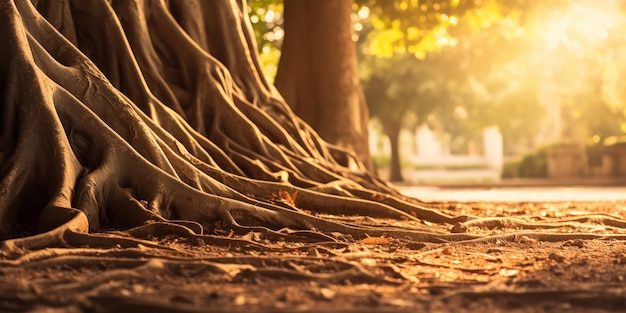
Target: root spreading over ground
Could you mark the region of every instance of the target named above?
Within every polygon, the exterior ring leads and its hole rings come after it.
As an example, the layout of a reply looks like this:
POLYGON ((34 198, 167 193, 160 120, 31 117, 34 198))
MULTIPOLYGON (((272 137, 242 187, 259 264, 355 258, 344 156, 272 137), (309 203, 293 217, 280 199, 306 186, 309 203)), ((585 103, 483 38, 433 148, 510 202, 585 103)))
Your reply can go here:
POLYGON ((33 286, 58 295, 80 288, 91 290, 116 277, 139 277, 146 273, 209 272, 223 280, 247 280, 265 277, 310 280, 318 283, 357 282, 395 285, 412 280, 395 266, 379 267, 374 272, 352 259, 362 253, 355 245, 400 245, 403 249, 416 250, 495 241, 562 242, 591 239, 624 240, 625 218, 612 212, 581 214, 565 218, 531 214, 490 217, 440 207, 403 196, 394 187, 368 172, 351 152, 324 142, 309 126, 302 122, 261 74, 254 40, 246 16, 245 1, 74 0, 56 1, 1 0, 0 5, 0 122, 0 265, 7 267, 46 268, 67 267, 87 271, 97 267, 115 268, 99 277, 52 287, 42 283, 33 286), (209 246, 226 255, 212 256, 189 252, 209 246))

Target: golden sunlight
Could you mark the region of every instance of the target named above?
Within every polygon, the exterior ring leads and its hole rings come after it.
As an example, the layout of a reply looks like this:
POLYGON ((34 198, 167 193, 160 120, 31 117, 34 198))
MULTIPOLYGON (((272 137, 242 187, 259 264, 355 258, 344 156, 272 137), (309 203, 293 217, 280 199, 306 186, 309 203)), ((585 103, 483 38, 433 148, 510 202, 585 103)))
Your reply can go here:
POLYGON ((546 19, 543 26, 543 39, 551 51, 561 45, 568 49, 577 50, 607 38, 611 30, 624 21, 624 17, 618 13, 618 5, 617 1, 587 1, 571 3, 564 11, 554 12, 551 16, 546 19))

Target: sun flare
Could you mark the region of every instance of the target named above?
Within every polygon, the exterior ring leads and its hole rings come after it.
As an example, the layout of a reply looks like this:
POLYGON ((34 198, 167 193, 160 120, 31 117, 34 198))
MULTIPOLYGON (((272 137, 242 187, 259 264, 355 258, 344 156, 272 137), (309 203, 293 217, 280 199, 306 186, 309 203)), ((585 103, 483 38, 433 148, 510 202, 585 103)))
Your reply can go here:
POLYGON ((617 1, 586 1, 572 3, 562 11, 558 11, 553 13, 543 21, 543 40, 546 44, 549 50, 553 50, 561 45, 568 49, 577 50, 606 39, 612 31, 624 21, 624 17, 617 12, 617 1))

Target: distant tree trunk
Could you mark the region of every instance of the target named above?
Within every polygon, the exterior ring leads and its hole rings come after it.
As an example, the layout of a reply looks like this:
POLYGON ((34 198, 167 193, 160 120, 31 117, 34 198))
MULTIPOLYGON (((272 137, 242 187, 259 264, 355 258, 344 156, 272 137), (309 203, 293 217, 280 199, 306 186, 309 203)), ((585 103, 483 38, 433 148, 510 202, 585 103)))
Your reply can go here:
POLYGON ((295 113, 315 129, 324 140, 355 151, 359 158, 371 169, 368 141, 368 112, 359 78, 355 44, 351 38, 352 32, 352 25, 350 17, 352 10, 352 0, 303 0, 285 2, 285 36, 275 84, 285 99, 292 107, 295 113))
POLYGON ((391 151, 390 170, 390 175, 389 180, 399 182, 404 180, 401 171, 401 167, 399 151, 399 137, 401 128, 399 123, 388 118, 383 118, 381 119, 383 126, 383 128, 390 140, 391 151))

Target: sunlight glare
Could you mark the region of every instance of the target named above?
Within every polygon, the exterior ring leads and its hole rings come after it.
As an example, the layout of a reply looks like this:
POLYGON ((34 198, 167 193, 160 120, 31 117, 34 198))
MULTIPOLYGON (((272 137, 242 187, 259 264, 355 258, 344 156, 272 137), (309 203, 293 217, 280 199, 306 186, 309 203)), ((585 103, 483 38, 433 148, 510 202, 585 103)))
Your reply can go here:
POLYGON ((579 49, 603 40, 607 38, 610 30, 614 28, 621 22, 623 18, 620 14, 616 13, 618 10, 614 1, 603 2, 604 6, 600 6, 601 2, 594 2, 574 3, 564 12, 557 12, 551 17, 546 20, 543 38, 549 50, 553 50, 562 45, 567 48, 573 50, 579 49))
POLYGON ((357 22, 355 23, 354 24, 354 30, 358 32, 362 31, 363 29, 363 24, 362 24, 358 22, 357 22))
POLYGON ((281 40, 284 36, 284 30, 281 28, 276 28, 274 31, 274 39, 277 40, 281 40))
POLYGON ((274 21, 275 16, 275 12, 272 10, 268 10, 266 14, 265 15, 265 22, 268 23, 272 23, 270 22, 274 21))
POLYGON ((370 11, 368 7, 364 6, 360 8, 358 12, 358 16, 362 19, 367 19, 365 18, 369 17, 370 11))

